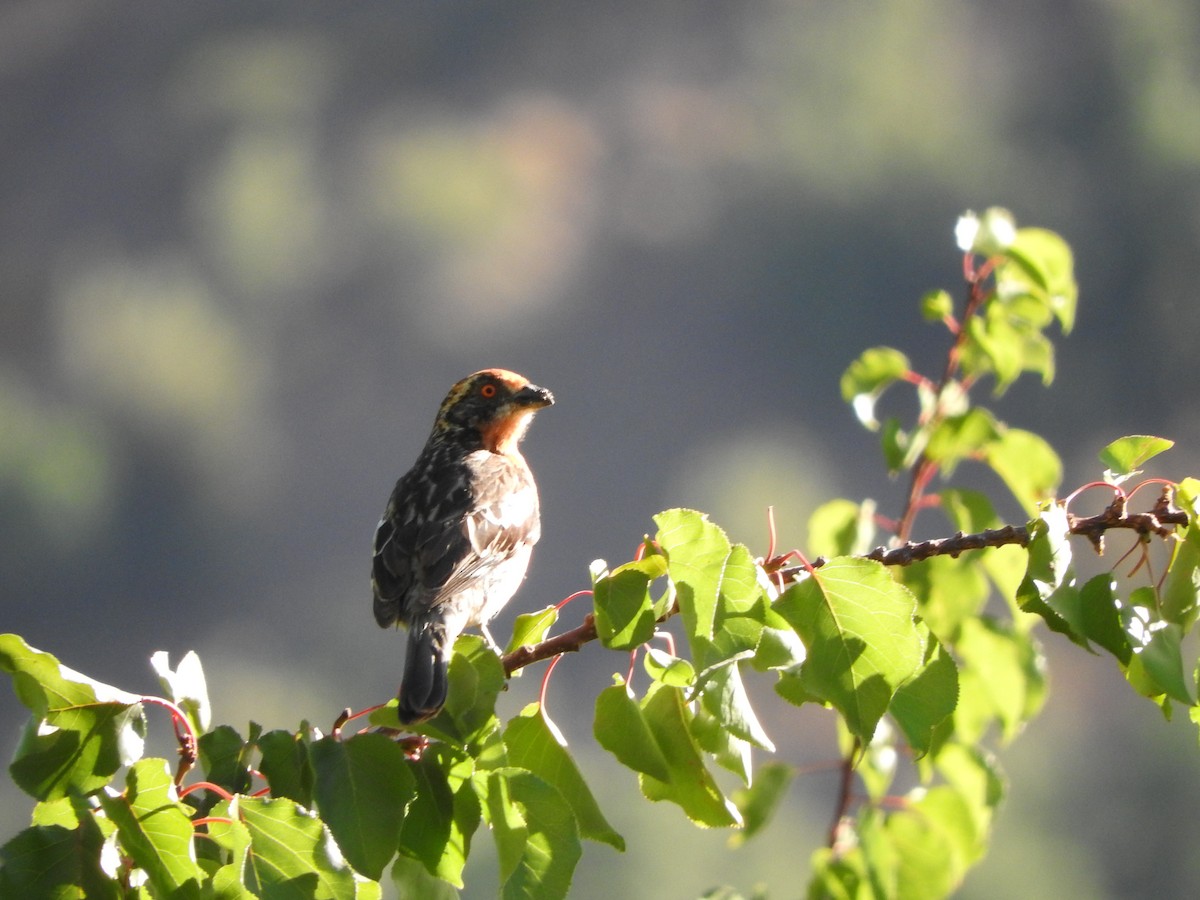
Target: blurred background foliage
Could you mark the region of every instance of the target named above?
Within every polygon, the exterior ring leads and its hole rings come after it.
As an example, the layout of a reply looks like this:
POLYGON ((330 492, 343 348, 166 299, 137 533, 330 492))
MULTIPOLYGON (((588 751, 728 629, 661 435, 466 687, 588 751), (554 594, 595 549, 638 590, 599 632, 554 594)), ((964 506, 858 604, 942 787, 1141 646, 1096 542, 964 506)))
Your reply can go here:
MULTIPOLYGON (((675 2, 597 4, 383 3, 303 5, 12 0, 0 7, 0 573, 4 627, 104 681, 152 692, 151 652, 200 651, 220 721, 286 727, 385 699, 399 680, 402 640, 371 624, 367 583, 369 537, 393 481, 415 458, 446 388, 465 373, 494 364, 516 369, 554 390, 560 404, 540 418, 526 446, 543 491, 545 531, 528 583, 506 618, 584 587, 591 559, 625 560, 658 509, 694 504, 761 554, 767 503, 776 504, 782 544, 801 545, 808 511, 831 496, 876 496, 892 512, 902 489, 884 478, 878 449, 839 401, 838 376, 861 349, 885 341, 936 367, 943 337, 915 314, 921 292, 958 283, 952 224, 963 209, 1000 203, 1071 241, 1083 294, 1078 329, 1062 344, 1053 388, 1020 382, 997 406, 1010 423, 1042 433, 1064 453, 1068 488, 1098 475, 1095 453, 1117 435, 1146 431, 1179 439, 1168 474, 1196 473, 1200 435, 1194 399, 1200 329, 1195 273, 1200 227, 1200 10, 1191 0, 1072 0, 1058 4, 675 2)), ((1013 782, 990 859, 969 878, 963 897, 1178 896, 1200 893, 1197 755, 1191 726, 1164 722, 1103 663, 1048 637, 1050 708, 1004 758, 1013 782)), ((592 647, 557 670, 550 708, 598 784, 613 777, 604 808, 632 846, 627 858, 591 846, 576 877, 577 897, 606 897, 658 883, 682 898, 719 883, 794 893, 797 855, 819 844, 833 806, 833 772, 802 776, 773 829, 733 852, 722 834, 695 832, 672 810, 647 806, 591 743, 591 699, 625 663, 592 647)), ((836 756, 828 721, 786 710, 771 731, 788 762, 817 765, 836 756)), ((0 785, 0 838, 23 826, 28 805, 0 785)), ((0 700, 0 740, 11 749, 23 717, 11 695, 0 700)), ((480 857, 469 896, 485 895, 495 867, 480 857)), ((509 691, 513 712, 534 695, 528 676, 509 691)), ((945 530, 931 515, 921 537, 945 530)))

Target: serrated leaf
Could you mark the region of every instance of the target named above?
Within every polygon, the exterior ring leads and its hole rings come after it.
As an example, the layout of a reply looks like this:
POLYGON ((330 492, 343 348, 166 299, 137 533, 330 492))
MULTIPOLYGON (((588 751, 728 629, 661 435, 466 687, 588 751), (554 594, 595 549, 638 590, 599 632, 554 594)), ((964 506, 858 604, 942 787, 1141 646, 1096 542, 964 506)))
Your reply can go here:
POLYGON ((146 873, 156 894, 184 900, 199 897, 203 874, 195 859, 192 847, 193 825, 185 808, 179 801, 167 763, 161 759, 143 759, 134 764, 127 773, 125 791, 115 796, 102 793, 98 797, 107 816, 116 826, 121 849, 146 873))
POLYGON ((400 846, 402 851, 422 862, 431 874, 459 888, 463 886, 462 875, 473 834, 478 826, 483 811, 471 777, 474 767, 472 759, 444 745, 429 748, 419 759, 406 762, 415 784, 415 794, 407 810, 401 831, 400 846))
POLYGON ((430 874, 420 862, 400 854, 392 867, 391 876, 400 900, 458 900, 460 893, 453 885, 430 874))
POLYGON ((406 809, 415 792, 415 785, 402 748, 383 734, 356 734, 344 742, 330 736, 314 742, 308 748, 314 777, 313 792, 320 814, 353 869, 377 881, 396 852, 406 809))
POLYGON ((730 733, 769 752, 775 752, 775 746, 761 725, 751 705, 743 683, 739 666, 734 663, 715 670, 705 683, 702 695, 702 702, 706 710, 730 733))
POLYGON ((537 704, 531 704, 509 722, 503 737, 510 765, 528 770, 556 789, 570 806, 577 821, 581 837, 609 844, 622 852, 625 848, 624 840, 606 820, 572 757, 547 725, 541 709, 537 704))
POLYGON ((864 351, 847 369, 842 375, 840 384, 843 401, 851 404, 857 417, 863 425, 873 430, 879 427, 873 411, 879 398, 891 384, 905 377, 910 370, 910 365, 906 356, 898 350, 887 347, 876 347, 864 351))
POLYGON ((639 705, 630 695, 626 686, 619 684, 604 689, 596 699, 594 734, 599 744, 611 753, 626 767, 665 782, 670 780, 669 766, 639 705))
POLYGON ((795 774, 794 767, 786 764, 774 762, 764 764, 757 769, 751 787, 734 791, 733 799, 741 814, 745 826, 730 836, 729 843, 736 848, 759 832, 773 817, 795 774))
POLYGON ((1079 622, 1085 636, 1114 655, 1123 665, 1128 663, 1132 651, 1122 620, 1119 603, 1114 590, 1115 585, 1110 574, 1100 574, 1087 581, 1079 591, 1080 618, 1079 622))
POLYGON ((987 602, 990 586, 976 559, 962 557, 936 556, 904 567, 898 573, 904 583, 918 599, 919 614, 925 623, 940 640, 952 643, 957 635, 959 626, 964 619, 978 614, 987 602))
POLYGON ((832 559, 812 577, 789 588, 774 604, 774 608, 793 626, 807 647, 808 655, 800 670, 804 692, 831 704, 841 712, 853 734, 867 744, 898 687, 913 676, 922 663, 925 649, 921 634, 914 621, 915 598, 878 563, 857 558, 839 557, 832 559))
POLYGON ((244 872, 245 886, 259 897, 272 898, 355 900, 355 885, 353 872, 337 851, 337 846, 321 820, 311 812, 286 798, 268 799, 239 796, 229 809, 248 830, 250 841, 244 872))
POLYGON ((650 582, 666 573, 666 560, 660 556, 651 556, 644 559, 627 563, 610 572, 605 573, 593 581, 593 593, 597 634, 603 644, 610 649, 628 650, 643 644, 653 635, 656 625, 656 617, 649 591, 650 582))
POLYGON ((959 688, 957 666, 950 655, 931 634, 927 639, 927 652, 921 667, 913 677, 898 688, 889 708, 889 712, 904 733, 908 744, 919 757, 928 753, 933 746, 935 730, 952 715, 957 705, 959 688))
POLYGON ((211 723, 211 709, 206 681, 200 659, 194 651, 188 651, 181 659, 177 668, 172 670, 169 664, 169 654, 165 651, 157 651, 151 657, 150 662, 169 698, 185 712, 195 733, 201 734, 209 730, 211 723))
POLYGON ((145 724, 138 696, 98 682, 63 666, 50 654, 32 648, 16 634, 0 635, 0 669, 11 674, 17 696, 33 713, 23 732, 9 771, 17 785, 38 799, 45 800, 76 794, 89 794, 108 783, 121 766, 130 764, 142 755, 145 724))
POLYGON ((1149 460, 1174 446, 1174 441, 1159 437, 1143 435, 1134 435, 1123 437, 1110 443, 1099 454, 1099 459, 1113 475, 1120 477, 1132 475, 1149 460))
POLYGON ((501 889, 501 897, 505 900, 524 898, 558 900, 567 896, 574 871, 582 852, 576 822, 570 806, 557 790, 530 772, 518 769, 501 769, 491 774, 506 781, 508 798, 516 807, 524 824, 524 847, 510 875, 505 879, 501 889))
POLYGON ((724 796, 704 764, 690 729, 691 715, 685 704, 680 690, 657 684, 651 687, 641 705, 645 721, 667 765, 669 778, 663 781, 645 774, 639 778, 644 796, 653 801, 669 800, 680 806, 691 820, 702 826, 723 827, 740 824, 740 816, 736 809, 724 796))

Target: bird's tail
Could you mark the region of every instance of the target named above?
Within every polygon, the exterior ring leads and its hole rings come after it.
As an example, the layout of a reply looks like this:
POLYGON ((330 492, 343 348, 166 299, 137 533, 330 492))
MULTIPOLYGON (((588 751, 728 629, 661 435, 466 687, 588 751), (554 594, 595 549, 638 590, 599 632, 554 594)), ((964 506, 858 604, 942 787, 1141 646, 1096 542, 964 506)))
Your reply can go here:
POLYGON ((409 631, 403 677, 398 699, 398 717, 403 724, 410 724, 426 720, 437 714, 445 704, 448 690, 448 657, 455 636, 449 635, 444 620, 424 618, 412 623, 409 631))

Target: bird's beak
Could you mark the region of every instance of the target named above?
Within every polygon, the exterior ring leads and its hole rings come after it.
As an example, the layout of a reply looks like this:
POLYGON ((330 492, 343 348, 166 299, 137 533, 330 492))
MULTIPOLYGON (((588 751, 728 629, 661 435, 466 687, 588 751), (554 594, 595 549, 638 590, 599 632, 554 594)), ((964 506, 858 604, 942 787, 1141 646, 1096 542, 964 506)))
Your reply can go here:
POLYGON ((533 384, 527 384, 512 396, 513 402, 519 407, 531 409, 537 409, 553 405, 554 398, 550 391, 533 384))

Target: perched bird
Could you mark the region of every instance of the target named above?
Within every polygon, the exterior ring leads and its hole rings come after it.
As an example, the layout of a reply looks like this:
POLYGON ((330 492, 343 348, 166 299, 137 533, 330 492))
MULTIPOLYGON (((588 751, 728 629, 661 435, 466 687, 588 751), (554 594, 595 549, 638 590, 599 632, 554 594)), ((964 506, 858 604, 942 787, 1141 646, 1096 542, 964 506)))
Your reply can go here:
POLYGON ((525 576, 533 546, 540 537, 539 497, 533 476, 518 446, 536 411, 555 402, 550 392, 505 369, 485 369, 455 383, 439 409, 431 435, 415 464, 397 483, 375 533, 372 578, 375 619, 382 628, 402 624, 410 629, 397 715, 403 723, 419 722, 437 714, 447 700, 449 655, 456 639, 466 627, 479 626, 490 644, 497 649, 485 625, 507 604, 525 576))

